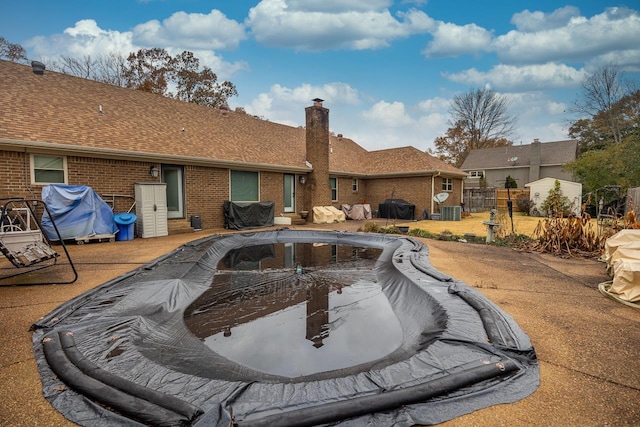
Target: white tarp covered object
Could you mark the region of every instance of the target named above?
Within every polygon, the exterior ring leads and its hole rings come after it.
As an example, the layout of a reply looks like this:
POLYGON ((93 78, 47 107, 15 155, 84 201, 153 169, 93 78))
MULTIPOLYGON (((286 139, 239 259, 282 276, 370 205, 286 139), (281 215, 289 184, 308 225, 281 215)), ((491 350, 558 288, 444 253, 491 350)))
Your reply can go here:
POLYGON ((607 264, 607 271, 613 275, 613 282, 602 291, 607 294, 621 300, 636 303, 640 303, 640 230, 632 229, 625 229, 617 233, 605 241, 605 248, 604 257, 607 264))
POLYGON ((313 223, 318 224, 331 223, 338 222, 342 222, 346 221, 345 213, 332 206, 317 206, 313 208, 313 223))

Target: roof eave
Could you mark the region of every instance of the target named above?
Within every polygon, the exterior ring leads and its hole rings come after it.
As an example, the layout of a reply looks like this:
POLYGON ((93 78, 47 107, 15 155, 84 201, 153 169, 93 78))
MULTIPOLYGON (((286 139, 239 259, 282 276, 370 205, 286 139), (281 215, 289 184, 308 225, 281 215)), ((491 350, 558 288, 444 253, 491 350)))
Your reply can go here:
POLYGON ((75 155, 124 160, 175 163, 189 165, 226 168, 238 168, 265 171, 272 171, 306 173, 311 172, 313 168, 302 166, 283 165, 215 159, 211 159, 199 157, 171 155, 135 151, 75 146, 50 142, 15 140, 0 138, 0 149, 7 149, 13 151, 38 151, 44 153, 53 153, 61 155, 75 155))
POLYGON ((377 173, 367 174, 363 175, 363 178, 371 179, 380 178, 392 178, 411 177, 430 176, 437 175, 443 177, 460 177, 462 178, 467 176, 467 174, 460 172, 446 171, 435 169, 429 170, 409 171, 399 172, 377 173))

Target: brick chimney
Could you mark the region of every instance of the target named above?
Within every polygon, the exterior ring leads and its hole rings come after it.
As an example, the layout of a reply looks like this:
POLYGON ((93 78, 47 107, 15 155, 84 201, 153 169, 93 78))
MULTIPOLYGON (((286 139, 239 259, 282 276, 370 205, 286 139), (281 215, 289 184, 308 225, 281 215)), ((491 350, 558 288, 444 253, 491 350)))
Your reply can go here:
POLYGON ((322 106, 323 99, 315 98, 313 106, 305 108, 306 118, 306 160, 312 164, 313 170, 308 176, 304 197, 304 208, 310 210, 316 206, 326 206, 331 205, 331 190, 329 182, 329 110, 322 106))

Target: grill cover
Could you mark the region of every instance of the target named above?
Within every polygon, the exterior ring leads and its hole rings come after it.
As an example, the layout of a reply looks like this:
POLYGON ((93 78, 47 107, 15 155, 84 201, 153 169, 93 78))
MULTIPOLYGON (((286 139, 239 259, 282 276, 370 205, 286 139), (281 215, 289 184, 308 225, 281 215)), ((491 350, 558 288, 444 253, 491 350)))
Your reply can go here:
POLYGON ((387 199, 379 204, 378 215, 379 218, 401 219, 406 220, 413 220, 415 215, 415 205, 408 202, 402 199, 387 199))

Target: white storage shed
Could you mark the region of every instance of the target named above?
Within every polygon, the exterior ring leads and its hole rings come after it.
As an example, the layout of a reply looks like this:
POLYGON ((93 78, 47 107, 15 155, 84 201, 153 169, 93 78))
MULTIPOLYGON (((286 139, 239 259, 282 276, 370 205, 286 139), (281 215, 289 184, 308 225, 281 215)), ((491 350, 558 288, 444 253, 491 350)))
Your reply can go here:
POLYGON ((549 191, 555 187, 555 182, 556 180, 560 182, 560 186, 563 196, 567 197, 571 205, 572 212, 577 216, 581 216, 582 192, 582 184, 580 183, 557 179, 555 178, 547 177, 525 184, 525 187, 530 188, 530 199, 533 203, 532 210, 535 209, 543 215, 547 213, 542 211, 542 205, 549 195, 549 191))

